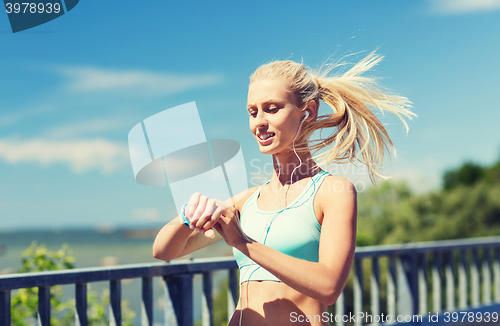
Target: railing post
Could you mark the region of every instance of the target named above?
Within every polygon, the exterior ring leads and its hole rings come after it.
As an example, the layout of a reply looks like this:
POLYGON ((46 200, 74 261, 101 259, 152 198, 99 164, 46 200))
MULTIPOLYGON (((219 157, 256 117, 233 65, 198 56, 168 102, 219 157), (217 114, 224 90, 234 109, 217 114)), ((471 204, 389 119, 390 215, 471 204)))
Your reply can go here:
MULTIPOLYGON (((355 258, 355 263, 354 286, 354 313, 356 316, 359 312, 363 312, 363 263, 362 258, 355 258)), ((354 322, 354 326, 362 326, 364 321, 360 318, 356 318, 354 322)))
POLYGON ((412 295, 412 315, 418 314, 419 297, 418 284, 418 255, 416 251, 412 251, 410 258, 410 269, 407 274, 409 278, 410 288, 412 295))
POLYGON ((459 284, 459 290, 460 294, 459 299, 459 308, 463 310, 467 308, 468 304, 468 288, 467 265, 467 259, 466 250, 461 250, 460 255, 458 268, 459 284))
POLYGON ((394 256, 389 256, 389 262, 387 280, 387 314, 396 319, 396 292, 397 294, 396 287, 396 260, 394 256))
POLYGON ((122 319, 121 308, 121 280, 110 280, 110 326, 121 326, 122 319))
POLYGON ((10 326, 11 324, 11 295, 10 290, 1 290, 0 293, 0 326, 10 326))
POLYGON ((454 269, 453 271, 454 263, 454 253, 451 249, 447 254, 447 260, 445 268, 446 282, 446 309, 449 311, 453 311, 455 308, 455 288, 454 269))
POLYGON ((212 275, 209 271, 203 274, 203 280, 202 303, 202 326, 213 326, 214 321, 213 320, 213 302, 212 289, 213 291, 212 282, 212 275))
POLYGON ((178 326, 193 326, 193 302, 192 295, 193 293, 192 276, 191 274, 185 274, 166 278, 166 282, 176 317, 178 326))
POLYGON ((432 274, 433 296, 433 310, 436 312, 440 312, 442 307, 441 282, 441 273, 442 253, 440 252, 434 252, 434 262, 432 268, 432 274))
POLYGON ((486 247, 483 252, 482 268, 483 282, 483 302, 486 306, 491 304, 491 276, 490 267, 491 263, 490 254, 490 249, 486 247))
POLYGON ((401 265, 402 269, 401 272, 405 274, 400 276, 398 282, 398 287, 402 294, 407 291, 409 292, 407 296, 401 295, 400 297, 399 308, 398 314, 409 315, 413 315, 418 313, 419 294, 418 291, 418 261, 416 252, 413 252, 401 257, 401 265), (404 311, 403 307, 409 308, 409 311, 404 311))
POLYGON ((474 248, 472 251, 472 255, 473 257, 471 265, 471 282, 472 302, 472 307, 478 307, 480 303, 480 292, 479 265, 478 249, 474 248))
POLYGON ((141 325, 144 326, 153 326, 153 292, 152 277, 143 277, 142 280, 142 305, 141 303, 142 308, 141 325))
POLYGON ((76 283, 75 286, 75 326, 87 326, 88 322, 87 307, 87 283, 76 283))
POLYGON ((238 303, 238 287, 239 285, 237 273, 238 269, 230 269, 229 271, 228 288, 228 319, 229 321, 231 317, 235 310, 238 303))
POLYGON ((43 286, 38 288, 38 317, 39 325, 42 326, 50 326, 50 318, 51 320, 50 311, 50 286, 43 286))
POLYGON ((495 301, 496 303, 500 303, 500 246, 497 246, 495 251, 494 258, 494 266, 495 292, 495 301))
POLYGON ((373 325, 378 325, 376 317, 380 316, 380 292, 379 269, 379 259, 377 255, 371 259, 372 261, 371 278, 370 283, 371 291, 370 289, 371 303, 371 308, 370 315, 374 317, 374 320, 369 323, 373 325))
POLYGON ((174 326, 178 326, 178 325, 175 313, 172 302, 174 301, 170 298, 170 296, 169 291, 167 283, 167 276, 163 276, 162 278, 163 292, 163 301, 164 309, 163 307, 164 312, 163 315, 164 319, 163 324, 165 326, 170 326, 170 325, 174 326))
POLYGON ((335 316, 334 318, 337 326, 344 326, 345 324, 344 319, 343 321, 343 316, 345 313, 345 295, 343 290, 340 295, 337 299, 335 303, 335 316), (336 316, 340 316, 339 317, 338 323, 337 320, 336 316))
POLYGON ((427 272, 427 260, 426 253, 422 253, 420 256, 420 261, 418 269, 418 279, 419 301, 419 314, 423 316, 428 314, 428 286, 427 281, 428 277, 427 272))

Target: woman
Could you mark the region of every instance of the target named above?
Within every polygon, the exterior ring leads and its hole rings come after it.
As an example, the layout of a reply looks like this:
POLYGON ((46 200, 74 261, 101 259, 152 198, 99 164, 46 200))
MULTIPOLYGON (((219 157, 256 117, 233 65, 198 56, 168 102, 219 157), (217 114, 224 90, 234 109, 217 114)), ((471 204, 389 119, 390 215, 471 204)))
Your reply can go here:
POLYGON ((391 112, 399 116, 407 128, 403 116, 411 118, 414 114, 409 111, 409 101, 404 97, 386 94, 375 87, 374 79, 360 76, 383 58, 372 53, 340 77, 328 76, 335 65, 330 65, 324 72, 312 73, 300 64, 290 61, 277 61, 262 66, 251 76, 248 94, 248 105, 250 128, 263 154, 273 155, 274 172, 271 180, 262 186, 252 188, 224 203, 198 193, 193 195, 183 208, 179 219, 175 219, 162 228, 154 242, 153 253, 157 259, 169 260, 185 255, 223 239, 232 247, 240 269, 240 300, 229 325, 328 325, 327 306, 333 304, 341 293, 351 268, 355 249, 357 208, 355 187, 348 179, 323 172, 313 158, 311 152, 326 149, 316 158, 323 163, 359 161, 367 165, 371 177, 382 177, 377 170, 382 165, 384 149, 394 148, 388 134, 369 107, 391 112), (334 132, 327 138, 309 141, 313 131, 334 127, 334 132), (320 99, 334 111, 330 115, 318 116, 320 99))

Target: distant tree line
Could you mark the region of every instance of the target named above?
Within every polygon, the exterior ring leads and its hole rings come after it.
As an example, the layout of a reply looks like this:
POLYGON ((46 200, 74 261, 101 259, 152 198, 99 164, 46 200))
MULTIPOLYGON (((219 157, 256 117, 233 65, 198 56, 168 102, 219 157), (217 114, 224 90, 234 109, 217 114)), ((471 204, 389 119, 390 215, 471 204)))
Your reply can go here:
POLYGON ((490 166, 484 166, 471 162, 466 162, 459 167, 445 172, 443 176, 443 185, 441 189, 422 194, 414 194, 406 182, 395 182, 387 181, 359 195, 358 204, 358 226, 357 245, 374 245, 463 238, 500 235, 500 160, 490 166))

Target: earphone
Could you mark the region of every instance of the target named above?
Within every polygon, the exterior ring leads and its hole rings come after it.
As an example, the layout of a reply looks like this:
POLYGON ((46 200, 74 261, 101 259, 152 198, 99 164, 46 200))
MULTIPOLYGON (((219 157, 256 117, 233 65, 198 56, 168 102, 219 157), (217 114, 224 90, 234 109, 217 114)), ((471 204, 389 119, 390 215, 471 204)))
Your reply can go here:
POLYGON ((309 113, 307 110, 306 113, 304 117, 302 118, 301 123, 302 123, 309 117, 309 113))

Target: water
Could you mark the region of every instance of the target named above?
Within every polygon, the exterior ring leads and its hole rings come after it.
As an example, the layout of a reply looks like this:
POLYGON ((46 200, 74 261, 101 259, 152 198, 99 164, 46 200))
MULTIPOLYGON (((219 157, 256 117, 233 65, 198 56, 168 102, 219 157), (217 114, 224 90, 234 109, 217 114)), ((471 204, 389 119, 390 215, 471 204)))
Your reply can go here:
MULTIPOLYGON (((45 244, 48 249, 52 251, 59 250, 63 244, 67 244, 75 259, 75 268, 94 267, 110 265, 160 262, 152 256, 152 246, 157 230, 149 229, 122 230, 118 229, 87 229, 85 230, 59 230, 0 232, 0 274, 15 273, 21 266, 21 257, 23 252, 34 240, 39 244, 45 244)), ((136 323, 140 325, 140 295, 141 283, 139 279, 122 280, 122 297, 129 302, 129 307, 137 313, 136 323)), ((202 249, 181 259, 192 258, 231 256, 233 251, 222 241, 207 248, 202 249)), ((154 278, 154 323, 162 323, 164 314, 163 287, 161 278, 154 278)), ((194 284, 194 290, 195 320, 200 318, 201 296, 201 277, 195 277, 194 284)), ((107 282, 91 283, 89 288, 93 291, 100 292, 109 287, 107 282)), ((214 282, 215 292, 219 283, 225 276, 224 272, 216 272, 214 282)), ((65 297, 71 298, 74 294, 73 286, 63 286, 65 297)))

